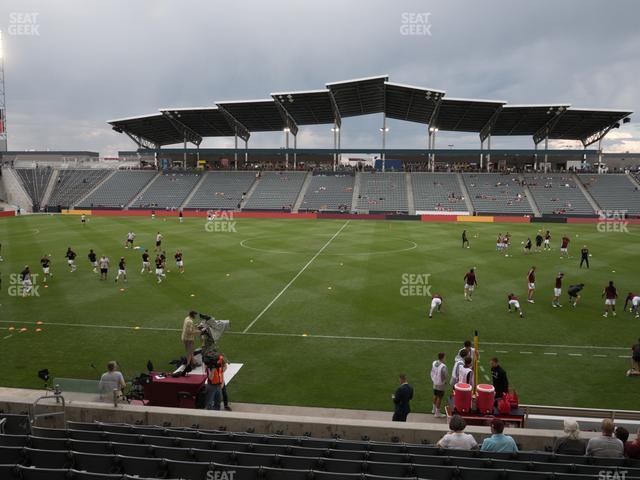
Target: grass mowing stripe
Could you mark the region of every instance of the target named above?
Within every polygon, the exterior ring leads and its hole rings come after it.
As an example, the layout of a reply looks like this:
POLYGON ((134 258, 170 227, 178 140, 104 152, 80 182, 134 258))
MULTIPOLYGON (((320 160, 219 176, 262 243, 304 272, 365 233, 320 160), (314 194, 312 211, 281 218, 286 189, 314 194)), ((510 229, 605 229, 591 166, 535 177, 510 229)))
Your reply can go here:
POLYGON ((344 229, 349 223, 348 219, 341 227, 318 251, 302 268, 293 278, 274 298, 255 318, 245 329, 242 333, 247 333, 253 326, 282 295, 295 281, 331 243, 344 229))

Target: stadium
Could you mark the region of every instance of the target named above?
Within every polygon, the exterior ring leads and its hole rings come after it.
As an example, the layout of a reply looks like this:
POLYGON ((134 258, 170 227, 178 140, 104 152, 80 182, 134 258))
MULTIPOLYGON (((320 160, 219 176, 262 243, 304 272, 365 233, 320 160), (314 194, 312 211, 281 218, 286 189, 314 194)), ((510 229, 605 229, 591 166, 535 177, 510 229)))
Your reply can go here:
POLYGON ((334 13, 278 1, 227 6, 196 2, 190 7, 202 17, 177 26, 178 2, 104 5, 97 11, 69 0, 56 9, 39 1, 30 10, 14 2, 0 8, 0 343, 4 365, 0 377, 0 480, 223 479, 640 479, 640 287, 637 276, 640 229, 640 146, 633 116, 640 98, 632 78, 639 65, 626 51, 637 37, 631 17, 638 7, 589 2, 594 11, 578 15, 585 27, 600 28, 592 38, 575 24, 575 10, 542 2, 555 19, 542 20, 530 6, 521 11, 504 1, 487 6, 489 29, 477 31, 476 45, 459 43, 482 10, 468 1, 462 16, 453 7, 417 1, 401 5, 355 2, 334 13), (600 67, 566 63, 567 55, 585 55, 589 49, 609 48, 600 67), (131 29, 116 38, 97 27, 110 19, 131 29), (142 66, 140 51, 149 59, 182 51, 173 62, 142 66), (366 20, 375 33, 357 35, 349 28, 366 20), (543 54, 528 46, 551 39, 555 47, 543 54), (513 45, 495 44, 500 28, 513 38, 513 45), (533 17, 549 35, 542 40, 531 30, 533 17), (206 30, 212 18, 228 20, 217 32, 206 30), (540 73, 539 60, 555 65, 556 74, 540 73), (86 65, 74 75, 64 61, 86 65), (478 65, 466 52, 481 56, 488 66, 478 65), (336 38, 313 36, 335 28, 336 38), (333 57, 343 47, 352 58, 333 57), (55 59, 49 52, 57 46, 65 47, 55 59), (64 28, 70 17, 84 20, 64 28), (213 43, 220 32, 228 44, 213 43))

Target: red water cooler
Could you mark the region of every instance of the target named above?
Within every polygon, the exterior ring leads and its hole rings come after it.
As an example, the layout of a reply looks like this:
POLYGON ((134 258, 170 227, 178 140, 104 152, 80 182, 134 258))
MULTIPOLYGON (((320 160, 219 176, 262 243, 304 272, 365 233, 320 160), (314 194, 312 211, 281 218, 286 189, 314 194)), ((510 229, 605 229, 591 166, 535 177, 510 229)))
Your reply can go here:
POLYGON ((492 385, 486 384, 479 384, 476 389, 477 395, 476 404, 478 411, 482 414, 489 414, 494 412, 495 389, 492 385))
POLYGON ((456 383, 454 386, 454 402, 455 410, 459 413, 466 413, 470 412, 472 404, 472 386, 468 384, 462 383, 456 383))

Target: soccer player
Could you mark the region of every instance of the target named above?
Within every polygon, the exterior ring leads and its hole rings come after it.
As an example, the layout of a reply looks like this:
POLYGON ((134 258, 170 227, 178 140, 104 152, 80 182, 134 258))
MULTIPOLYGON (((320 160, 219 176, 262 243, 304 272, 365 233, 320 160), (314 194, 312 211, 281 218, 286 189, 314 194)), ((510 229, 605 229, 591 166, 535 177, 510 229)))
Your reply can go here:
POLYGON ((635 318, 640 318, 639 308, 640 304, 640 296, 637 295, 631 292, 629 292, 627 296, 625 302, 624 309, 626 312, 627 305, 630 301, 632 306, 631 306, 629 311, 634 314, 635 314, 635 318))
POLYGON ((97 257, 93 249, 90 249, 89 253, 88 254, 88 258, 90 262, 92 269, 93 273, 97 273, 97 269, 98 265, 97 261, 97 257))
POLYGON ((43 256, 40 261, 43 271, 44 282, 48 281, 47 280, 48 275, 49 276, 53 277, 53 275, 50 271, 50 259, 47 255, 43 255, 43 256))
POLYGON ((586 268, 589 269, 589 251, 586 245, 585 244, 581 250, 581 259, 579 267, 582 268, 583 263, 587 262, 586 263, 586 268))
POLYGON ((4 261, 4 260, 1 254, 1 249, 2 245, 0 242, 0 262, 4 261))
POLYGON ((467 236, 466 230, 463 230, 462 235, 462 248, 465 248, 465 245, 468 249, 469 247, 469 242, 467 236))
POLYGON ((476 275, 473 267, 470 271, 465 274, 464 279, 465 284, 464 287, 464 296, 465 300, 472 301, 472 297, 474 289, 477 285, 476 275))
POLYGON ((127 238, 125 244, 125 248, 132 248, 133 250, 135 235, 135 233, 130 231, 129 233, 128 231, 127 238))
POLYGON ((504 249, 508 249, 510 245, 511 241, 511 236, 509 232, 507 232, 504 237, 503 239, 504 249))
POLYGON ((156 214, 155 210, 152 210, 151 213, 151 219, 154 220, 156 215, 156 214))
POLYGON ((81 224, 84 225, 86 224, 86 218, 85 214, 82 214, 81 217, 81 224))
POLYGON ((124 257, 121 257, 121 258, 118 265, 118 273, 116 278, 115 280, 116 284, 120 278, 123 277, 125 283, 126 281, 127 283, 126 267, 126 263, 124 257))
POLYGON ((142 268, 140 273, 142 274, 146 271, 151 274, 151 269, 150 265, 148 249, 145 249, 145 250, 142 255, 142 268))
POLYGON ((155 271, 157 279, 157 283, 161 283, 162 279, 166 277, 166 275, 164 272, 164 264, 162 259, 158 254, 155 259, 155 263, 156 269, 155 271))
POLYGON ((538 231, 535 241, 536 243, 536 247, 535 251, 538 252, 540 252, 541 246, 542 246, 543 238, 540 231, 538 231))
POLYGON ((156 252, 160 252, 161 250, 161 246, 163 237, 159 231, 157 233, 155 242, 156 248, 155 247, 156 252))
POLYGON ((527 241, 525 242, 524 249, 524 253, 526 254, 531 254, 532 242, 530 238, 527 238, 527 241))
POLYGON ((562 238, 561 247, 560 249, 561 257, 568 257, 568 247, 570 240, 565 234, 562 238))
POLYGON ((559 272, 555 279, 554 296, 551 304, 555 308, 563 306, 559 303, 562 290, 562 282, 564 275, 562 272, 559 272))
POLYGON ((509 293, 511 294, 508 294, 508 310, 511 314, 511 310, 512 306, 518 314, 519 313, 520 318, 523 318, 523 313, 521 309, 518 297, 513 293, 509 293))
POLYGON ((75 263, 76 253, 70 248, 72 247, 68 247, 67 251, 65 254, 66 259, 67 257, 67 262, 70 268, 70 272, 75 272, 77 267, 76 267, 75 263))
POLYGON ((607 317, 610 309, 611 309, 613 316, 616 316, 615 307, 616 300, 617 296, 617 290, 615 286, 613 281, 609 281, 608 286, 604 288, 602 296, 605 298, 605 308, 604 312, 603 317, 607 317))
POLYGON ((109 267, 109 260, 107 256, 103 255, 102 255, 99 261, 100 273, 100 280, 107 280, 107 276, 109 267))
POLYGON ((177 250, 174 256, 178 270, 181 274, 184 273, 184 268, 183 255, 181 251, 177 250))
POLYGON ((431 318, 433 314, 436 310, 439 314, 441 312, 442 300, 442 296, 437 293, 432 296, 432 299, 429 313, 428 317, 431 318))
POLYGON ((499 233, 496 242, 496 251, 501 252, 504 246, 503 241, 502 233, 499 233))
POLYGON ((528 294, 527 301, 530 303, 535 303, 533 297, 535 292, 536 266, 532 266, 529 271, 527 275, 528 290, 528 294))
POLYGON ((163 251, 159 255, 162 262, 162 266, 165 271, 166 269, 166 253, 167 252, 163 251))
POLYGON ((577 305, 577 304, 581 297, 580 293, 583 288, 584 288, 584 284, 580 283, 575 285, 570 285, 568 289, 569 302, 574 309, 577 305))
POLYGON ((183 223, 183 212, 181 208, 179 211, 179 223, 183 223))
POLYGON ((22 282, 22 296, 25 297, 31 293, 32 287, 31 273, 28 265, 26 265, 24 269, 20 274, 20 278, 22 282))
POLYGON ((547 250, 551 250, 550 242, 551 238, 551 235, 549 230, 547 230, 544 237, 544 245, 543 249, 546 251, 547 250))

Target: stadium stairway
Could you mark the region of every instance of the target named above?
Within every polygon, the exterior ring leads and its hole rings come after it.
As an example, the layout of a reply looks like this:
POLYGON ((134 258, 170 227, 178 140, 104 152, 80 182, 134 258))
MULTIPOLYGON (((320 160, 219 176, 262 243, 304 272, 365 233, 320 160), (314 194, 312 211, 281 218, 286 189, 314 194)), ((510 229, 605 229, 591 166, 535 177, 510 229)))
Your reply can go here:
POLYGON ((10 168, 3 168, 0 180, 3 184, 5 189, 6 202, 14 206, 18 206, 25 212, 31 212, 33 203, 30 197, 14 169, 10 168))
POLYGON ((584 185, 580 179, 579 176, 574 173, 571 176, 576 184, 583 194, 595 212, 601 212, 602 209, 595 200, 594 198, 588 190, 584 185))
POLYGON ((640 189, 640 181, 638 176, 638 178, 630 173, 627 173, 628 176, 631 182, 639 189, 640 189))
POLYGON ((97 190, 106 182, 113 176, 116 174, 117 170, 114 170, 101 181, 90 190, 76 202, 75 203, 74 205, 70 206, 70 208, 74 208, 78 205, 82 204, 83 201, 90 196, 97 190))
POLYGON ((354 182, 352 199, 351 206, 351 210, 352 212, 357 209, 358 201, 360 195, 361 183, 361 172, 356 172, 354 182))
POLYGON ((59 177, 60 172, 58 169, 54 169, 50 177, 49 182, 45 190, 42 201, 42 205, 48 205, 53 191, 55 187, 57 181, 59 177))
POLYGON ((292 211, 293 213, 297 213, 303 201, 309 185, 313 176, 313 172, 307 172, 306 176, 301 189, 295 202, 292 211))
POLYGON ((179 208, 183 209, 186 207, 198 190, 200 186, 205 180, 207 178, 207 174, 205 171, 200 177, 198 181, 194 186, 190 192, 182 203, 179 208))
POLYGON ((473 215, 474 211, 473 204, 470 198, 468 190, 464 181, 461 174, 458 172, 456 175, 460 188, 464 197, 467 208, 469 215, 473 215))
POLYGON ((411 179, 411 173, 405 173, 406 189, 407 197, 408 215, 415 215, 415 204, 414 200, 413 187, 411 179))
POLYGON ((260 177, 256 176, 255 180, 254 181, 251 185, 246 194, 244 199, 240 202, 240 210, 244 209, 245 204, 252 195, 256 189, 260 182, 260 177))
POLYGON ((158 173, 139 191, 134 195, 130 202, 126 205, 125 209, 129 209, 151 186, 157 179, 161 177, 163 173, 162 171, 158 171, 158 173))
MULTIPOLYGON (((529 202, 530 205, 535 217, 541 217, 542 215, 538 206, 531 191, 526 183, 524 183, 524 188, 523 186, 525 196, 529 202)), ((522 180, 524 180, 522 176, 518 177, 522 180)))

